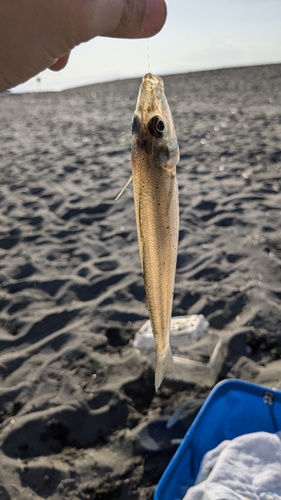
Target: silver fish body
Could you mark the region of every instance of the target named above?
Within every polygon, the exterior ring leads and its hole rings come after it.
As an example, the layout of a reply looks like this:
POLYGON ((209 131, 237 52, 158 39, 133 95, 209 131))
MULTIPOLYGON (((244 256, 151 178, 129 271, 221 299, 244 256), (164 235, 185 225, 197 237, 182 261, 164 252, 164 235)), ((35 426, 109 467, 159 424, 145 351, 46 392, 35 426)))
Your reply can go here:
POLYGON ((135 210, 140 257, 148 307, 156 348, 155 389, 159 388, 165 374, 173 371, 173 361, 169 338, 178 244, 179 216, 178 188, 176 176, 176 166, 179 160, 179 149, 174 125, 171 113, 164 91, 164 84, 161 78, 148 73, 144 76, 141 84, 132 126, 132 174, 135 210))

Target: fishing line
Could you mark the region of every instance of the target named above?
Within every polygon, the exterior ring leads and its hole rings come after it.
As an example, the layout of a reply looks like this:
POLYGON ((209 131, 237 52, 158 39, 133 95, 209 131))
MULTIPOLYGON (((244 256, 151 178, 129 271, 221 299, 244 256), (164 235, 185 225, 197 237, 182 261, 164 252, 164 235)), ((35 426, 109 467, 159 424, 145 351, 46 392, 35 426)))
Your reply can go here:
POLYGON ((150 73, 150 51, 149 40, 147 37, 147 49, 148 65, 148 73, 150 73))

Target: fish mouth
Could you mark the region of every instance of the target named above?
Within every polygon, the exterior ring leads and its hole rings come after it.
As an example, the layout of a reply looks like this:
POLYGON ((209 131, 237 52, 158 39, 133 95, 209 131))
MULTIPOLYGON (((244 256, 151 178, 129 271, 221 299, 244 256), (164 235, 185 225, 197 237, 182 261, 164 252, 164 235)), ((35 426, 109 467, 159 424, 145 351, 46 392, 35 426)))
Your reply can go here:
POLYGON ((150 73, 148 73, 142 78, 142 82, 146 87, 146 85, 153 86, 160 86, 162 91, 163 89, 164 91, 164 84, 162 78, 154 75, 150 73))

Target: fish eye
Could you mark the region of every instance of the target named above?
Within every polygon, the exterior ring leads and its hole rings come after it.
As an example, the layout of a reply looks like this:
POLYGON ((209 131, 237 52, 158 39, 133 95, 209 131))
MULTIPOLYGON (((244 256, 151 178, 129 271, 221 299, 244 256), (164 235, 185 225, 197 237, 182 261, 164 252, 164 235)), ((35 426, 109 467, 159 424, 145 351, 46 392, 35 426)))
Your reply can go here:
POLYGON ((162 137, 165 130, 165 124, 163 120, 158 116, 154 116, 150 121, 148 125, 148 128, 150 132, 153 136, 158 138, 162 137))

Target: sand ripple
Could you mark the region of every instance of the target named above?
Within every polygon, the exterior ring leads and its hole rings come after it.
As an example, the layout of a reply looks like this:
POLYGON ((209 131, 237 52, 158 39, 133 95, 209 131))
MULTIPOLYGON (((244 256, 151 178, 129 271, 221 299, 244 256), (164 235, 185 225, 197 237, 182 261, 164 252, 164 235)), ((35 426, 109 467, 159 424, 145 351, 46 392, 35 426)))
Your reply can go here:
MULTIPOLYGON (((139 80, 101 84, 56 94, 0 96, 1 119, 0 184, 0 375, 1 379, 0 400, 0 497, 4 499, 137 499, 149 499, 171 455, 148 456, 140 450, 137 439, 138 426, 159 414, 170 415, 175 408, 192 396, 205 396, 209 391, 203 379, 198 386, 168 379, 155 396, 152 363, 132 348, 134 334, 147 317, 138 253, 131 186, 116 203, 114 199, 130 175, 130 125, 138 90, 139 80)), ((281 388, 281 336, 281 218, 281 149, 281 65, 273 65, 171 76, 165 78, 166 91, 174 116, 181 152, 178 174, 180 194, 180 239, 173 314, 204 314, 213 328, 222 332, 225 338, 225 354, 217 379, 234 376, 281 388)), ((195 355, 204 361, 205 354, 203 344, 195 355)))

